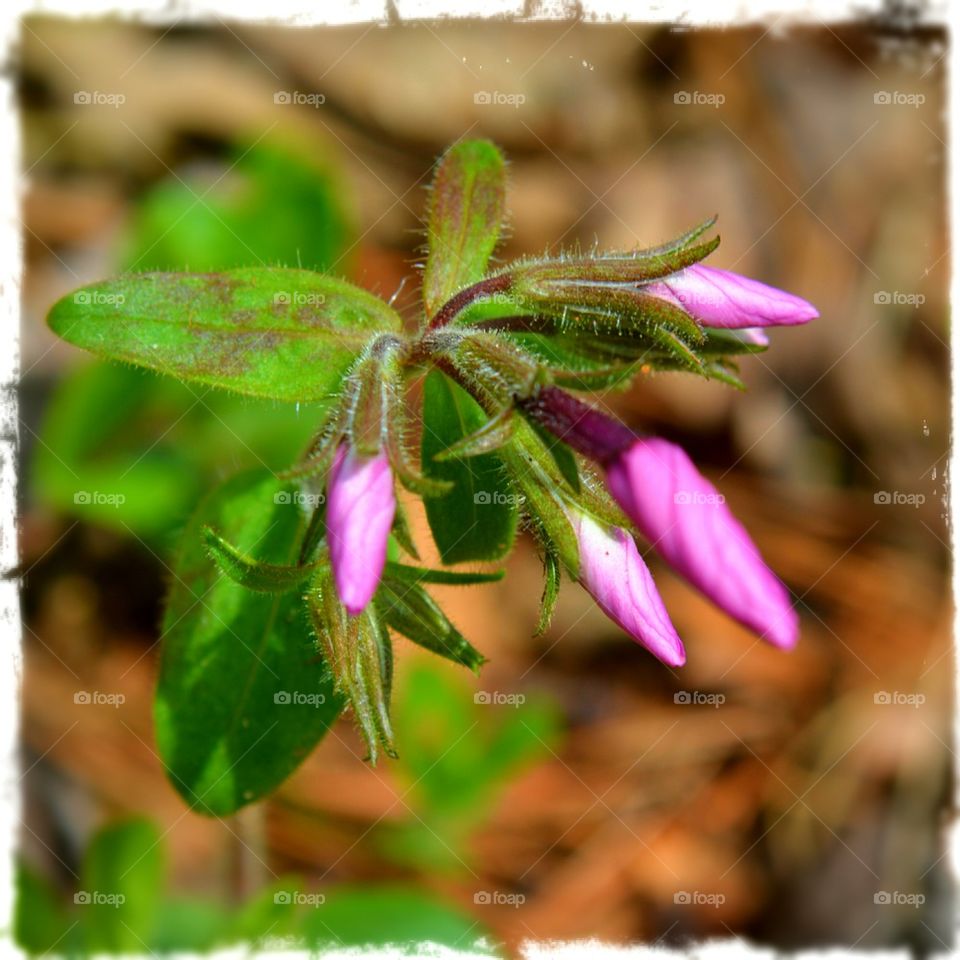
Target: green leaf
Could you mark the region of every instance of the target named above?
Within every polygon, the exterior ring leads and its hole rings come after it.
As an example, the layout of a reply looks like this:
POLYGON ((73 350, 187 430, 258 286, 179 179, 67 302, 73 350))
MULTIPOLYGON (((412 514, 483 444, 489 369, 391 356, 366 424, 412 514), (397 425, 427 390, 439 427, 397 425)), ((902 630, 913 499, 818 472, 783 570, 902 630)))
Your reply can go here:
POLYGON ((361 887, 339 886, 325 895, 324 902, 306 914, 302 929, 310 948, 370 947, 398 945, 415 955, 424 955, 417 947, 426 942, 436 943, 457 951, 473 951, 488 953, 490 949, 476 945, 477 940, 490 938, 489 932, 468 914, 430 894, 409 887, 365 885, 361 887))
POLYGON ((423 297, 427 317, 431 317, 459 290, 482 279, 500 234, 505 204, 505 166, 502 153, 487 140, 468 140, 454 145, 441 158, 434 176, 428 211, 428 254, 423 283, 423 297))
MULTIPOLYGON (((29 473, 37 497, 58 510, 162 544, 184 523, 204 490, 221 476, 224 462, 238 469, 263 463, 277 470, 290 464, 306 445, 320 415, 315 409, 278 408, 274 402, 187 386, 145 370, 96 362, 77 366, 59 378, 48 401, 29 473)), ((147 190, 133 215, 131 228, 121 243, 123 270, 214 271, 247 265, 296 264, 311 269, 346 268, 356 232, 348 194, 332 161, 313 144, 309 149, 271 137, 252 146, 241 142, 211 177, 186 169, 147 190)))
POLYGON ((88 848, 81 873, 81 887, 74 897, 88 952, 142 953, 151 937, 162 892, 164 869, 159 830, 148 820, 136 819, 109 825, 96 835, 88 848))
POLYGON ((213 526, 241 550, 277 564, 295 564, 306 517, 301 504, 291 494, 297 487, 279 481, 266 471, 252 471, 232 478, 203 501, 184 531, 164 621, 164 637, 155 710, 157 741, 170 779, 189 804, 203 814, 225 815, 273 790, 296 768, 327 730, 341 710, 340 699, 334 695, 329 673, 313 642, 300 594, 254 594, 222 575, 208 555, 202 536, 203 527, 213 526))
POLYGON ((477 673, 486 660, 453 625, 440 607, 424 589, 415 583, 401 582, 389 578, 382 581, 378 591, 377 602, 384 618, 389 626, 424 648, 456 663, 460 664, 477 673))
POLYGON ((287 401, 320 401, 338 392, 347 369, 376 333, 401 330, 400 318, 383 300, 344 281, 303 270, 275 268, 244 268, 211 274, 155 273, 129 276, 85 287, 56 302, 47 319, 52 330, 64 339, 104 357, 121 360, 191 381, 248 395, 287 401))
POLYGON ((454 486, 450 493, 425 500, 426 515, 443 562, 449 564, 467 561, 500 559, 512 548, 517 526, 517 505, 504 472, 502 461, 498 455, 489 453, 463 460, 438 462, 433 457, 482 427, 489 420, 484 411, 465 391, 443 374, 436 370, 429 372, 424 385, 422 454, 424 472, 430 477, 451 482, 454 486))
POLYGON ((253 591, 271 593, 282 593, 287 592, 309 577, 316 566, 311 564, 301 566, 272 564, 256 560, 243 554, 221 537, 211 527, 207 526, 202 529, 203 538, 212 557, 222 571, 234 582, 253 591))

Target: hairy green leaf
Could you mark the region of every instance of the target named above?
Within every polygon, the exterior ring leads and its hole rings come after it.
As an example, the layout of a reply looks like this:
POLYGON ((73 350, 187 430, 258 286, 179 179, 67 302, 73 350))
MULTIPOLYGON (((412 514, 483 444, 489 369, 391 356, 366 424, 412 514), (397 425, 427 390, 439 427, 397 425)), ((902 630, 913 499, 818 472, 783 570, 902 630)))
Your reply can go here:
POLYGON ((154 273, 129 276, 84 287, 55 303, 47 319, 52 330, 64 339, 104 357, 125 361, 186 380, 274 400, 307 402, 327 398, 339 389, 345 372, 376 333, 401 329, 400 317, 381 299, 344 281, 303 270, 276 268, 244 268, 209 274, 154 273))
POLYGON ((423 296, 426 313, 429 318, 459 290, 481 279, 486 271, 488 262, 499 238, 505 207, 505 166, 502 153, 487 140, 469 140, 453 145, 440 160, 433 180, 428 213, 428 255, 423 284, 423 296))

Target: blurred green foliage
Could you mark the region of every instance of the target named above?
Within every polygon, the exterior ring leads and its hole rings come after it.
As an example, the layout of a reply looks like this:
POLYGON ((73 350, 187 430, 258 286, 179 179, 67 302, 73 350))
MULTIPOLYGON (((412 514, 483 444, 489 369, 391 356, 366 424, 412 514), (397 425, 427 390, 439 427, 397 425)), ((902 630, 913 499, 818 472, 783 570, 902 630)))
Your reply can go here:
MULTIPOLYGON (((167 894, 162 837, 154 825, 145 819, 132 819, 107 825, 92 840, 80 868, 79 889, 65 898, 35 871, 19 863, 14 921, 15 940, 31 955, 53 952, 72 958, 96 953, 206 951, 231 943, 248 943, 268 948, 350 946, 398 944, 413 951, 415 943, 430 941, 461 950, 489 950, 490 931, 467 913, 410 883, 330 885, 312 893, 302 877, 282 876, 238 907, 230 907, 216 900, 167 894)), ((403 800, 414 814, 411 824, 378 828, 373 842, 394 862, 427 875, 471 873, 470 838, 512 778, 554 748, 560 729, 557 707, 546 699, 482 692, 471 697, 471 686, 449 665, 422 655, 407 660, 394 700, 394 720, 403 749, 395 766, 406 787, 403 800)))
POLYGON ((121 246, 123 271, 216 271, 242 266, 295 266, 322 272, 330 269, 339 274, 345 271, 348 252, 356 234, 352 210, 345 202, 343 179, 330 160, 300 147, 263 140, 251 146, 237 145, 223 170, 214 179, 199 172, 162 181, 144 195, 134 215, 131 230, 121 246))
MULTIPOLYGON (((304 448, 321 418, 321 405, 295 406, 248 399, 113 364, 98 362, 75 367, 57 384, 49 400, 32 465, 32 485, 37 497, 51 507, 92 522, 125 531, 167 547, 171 535, 186 519, 204 489, 241 467, 265 465, 275 470, 288 466, 304 448)), ((329 160, 307 155, 303 148, 264 142, 237 148, 230 163, 211 184, 198 172, 163 181, 143 195, 123 243, 122 266, 127 270, 221 270, 233 267, 283 264, 342 274, 347 268, 356 230, 340 175, 329 160)))
POLYGON ((473 685, 446 664, 420 656, 406 665, 393 705, 394 728, 400 749, 396 765, 400 776, 409 784, 404 800, 416 815, 412 823, 382 827, 377 837, 384 853, 397 861, 429 871, 456 872, 469 869, 471 836, 511 780, 554 748, 562 726, 558 707, 544 696, 506 695, 500 698, 490 690, 471 694, 473 685))
POLYGON ((418 942, 430 941, 465 950, 490 934, 472 917, 435 896, 403 885, 330 886, 321 893, 307 893, 301 877, 281 877, 233 910, 212 899, 169 897, 165 891, 162 839, 154 823, 140 818, 109 824, 94 837, 81 866, 81 888, 72 894, 73 905, 64 904, 62 897, 39 875, 22 864, 18 867, 17 894, 13 923, 16 942, 30 955, 54 954, 70 958, 106 954, 169 954, 179 951, 204 952, 230 944, 243 943, 264 949, 399 944, 414 953, 418 942))

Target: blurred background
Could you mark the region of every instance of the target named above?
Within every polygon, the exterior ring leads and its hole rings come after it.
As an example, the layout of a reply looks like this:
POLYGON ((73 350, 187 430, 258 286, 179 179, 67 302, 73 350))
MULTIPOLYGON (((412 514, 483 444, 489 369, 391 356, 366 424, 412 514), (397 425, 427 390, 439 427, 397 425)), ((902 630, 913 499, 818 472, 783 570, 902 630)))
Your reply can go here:
POLYGON ((668 944, 734 934, 783 948, 821 944, 945 949, 951 941, 952 889, 943 849, 953 766, 946 476, 949 432, 944 144, 944 35, 873 24, 710 31, 627 24, 460 22, 297 29, 222 22, 163 24, 31 18, 23 22, 18 70, 25 174, 21 421, 24 678, 19 938, 34 951, 200 949, 241 936, 272 946, 433 938, 465 949, 479 937, 508 955, 524 940, 583 938, 668 944), (460 136, 491 136, 508 154, 510 229, 502 259, 582 244, 621 249, 661 242, 716 212, 723 243, 711 261, 807 297, 822 313, 810 326, 774 332, 770 351, 742 362, 747 394, 684 374, 661 374, 601 399, 634 426, 680 441, 718 484, 795 596, 804 626, 799 649, 787 655, 763 646, 656 564, 657 583, 688 650, 688 666, 671 672, 618 632, 576 585, 565 585, 551 632, 533 641, 542 574, 532 545, 521 538, 502 584, 434 593, 489 662, 479 680, 397 640, 396 721, 400 759, 369 768, 350 722, 344 719, 273 797, 221 822, 190 813, 166 781, 153 746, 151 700, 171 545, 202 490, 243 466, 286 466, 317 426, 316 411, 242 400, 96 361, 52 337, 43 321, 51 303, 77 286, 124 271, 285 264, 332 271, 388 297, 416 324, 425 186, 438 153, 460 136), (126 890, 123 905, 84 901, 90 890, 126 890))

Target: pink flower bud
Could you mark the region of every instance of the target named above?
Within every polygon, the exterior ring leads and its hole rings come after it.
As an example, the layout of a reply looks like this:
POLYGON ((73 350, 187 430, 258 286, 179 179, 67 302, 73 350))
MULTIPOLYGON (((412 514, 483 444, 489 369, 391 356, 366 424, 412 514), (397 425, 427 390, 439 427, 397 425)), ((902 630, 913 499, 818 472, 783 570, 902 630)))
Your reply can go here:
POLYGON ((765 563, 746 531, 727 507, 723 497, 709 481, 701 475, 682 448, 658 438, 640 438, 608 463, 607 482, 612 495, 660 555, 675 569, 728 614, 771 643, 782 648, 794 647, 798 634, 798 617, 791 605, 787 590, 765 563))
POLYGON ((328 493, 326 513, 327 537, 336 588, 341 601, 351 615, 359 614, 373 597, 382 575, 386 560, 388 539, 393 522, 396 506, 392 473, 386 453, 382 452, 374 457, 362 457, 351 447, 342 444, 337 452, 328 477, 328 493))
POLYGON ((679 667, 685 663, 684 647, 670 620, 650 573, 630 535, 621 528, 605 528, 586 514, 570 509, 568 515, 577 537, 580 554, 579 581, 593 597, 605 614, 644 647, 669 666, 679 667))
POLYGON ((661 298, 683 309, 706 327, 747 328, 804 323, 819 316, 818 311, 808 302, 797 296, 729 271, 712 268, 698 263, 664 279, 648 284, 641 289, 644 293, 661 298))

